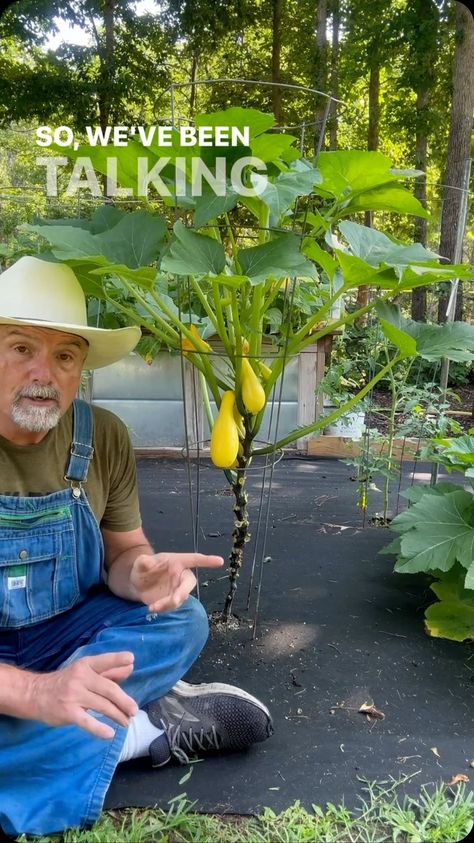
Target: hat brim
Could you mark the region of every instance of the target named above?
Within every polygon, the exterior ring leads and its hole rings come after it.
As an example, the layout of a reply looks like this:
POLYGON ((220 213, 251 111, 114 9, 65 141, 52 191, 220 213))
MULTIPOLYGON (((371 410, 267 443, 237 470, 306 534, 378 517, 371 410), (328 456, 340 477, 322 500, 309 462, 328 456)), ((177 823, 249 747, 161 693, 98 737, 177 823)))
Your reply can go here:
POLYGON ((63 324, 43 320, 25 319, 0 316, 0 324, 24 326, 41 327, 72 334, 84 338, 89 344, 88 354, 83 365, 84 369, 95 369, 107 366, 119 361, 134 349, 142 335, 139 326, 132 326, 115 329, 105 329, 79 325, 63 324))

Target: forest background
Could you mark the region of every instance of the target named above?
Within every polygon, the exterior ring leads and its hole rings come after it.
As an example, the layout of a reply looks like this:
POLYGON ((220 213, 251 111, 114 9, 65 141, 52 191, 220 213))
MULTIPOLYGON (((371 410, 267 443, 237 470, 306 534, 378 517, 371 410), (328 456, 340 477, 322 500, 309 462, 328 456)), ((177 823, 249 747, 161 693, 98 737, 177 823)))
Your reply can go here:
MULTIPOLYGON (((46 197, 44 166, 38 166, 35 132, 38 125, 68 125, 78 134, 88 125, 147 125, 170 119, 170 84, 233 78, 302 85, 333 94, 323 149, 377 149, 389 156, 394 167, 410 167, 424 171, 413 182, 415 194, 431 212, 431 219, 382 219, 385 232, 393 225, 395 235, 421 242, 453 262, 462 189, 468 187, 465 168, 471 156, 474 97, 474 20, 466 5, 452 0, 220 0, 149 0, 145 14, 133 0, 16 0, 0 18, 0 259, 10 256, 18 249, 17 228, 21 222, 33 222, 39 216, 75 216, 79 203, 66 196, 46 197), (78 27, 90 37, 87 46, 62 41, 54 50, 47 47, 61 20, 78 27)), ((196 113, 240 105, 274 113, 278 126, 291 127, 292 135, 305 129, 306 155, 313 155, 327 100, 302 90, 230 82, 177 87, 176 112, 188 123, 196 113)), ((416 289, 404 303, 414 319, 445 321, 449 288, 440 285, 436 290, 416 289)), ((472 319, 472 289, 459 287, 455 319, 472 319)), ((473 215, 469 212, 461 259, 474 264, 473 215)), ((366 213, 365 224, 373 223, 371 212, 366 213)), ((361 287, 360 299, 369 292, 361 287)))

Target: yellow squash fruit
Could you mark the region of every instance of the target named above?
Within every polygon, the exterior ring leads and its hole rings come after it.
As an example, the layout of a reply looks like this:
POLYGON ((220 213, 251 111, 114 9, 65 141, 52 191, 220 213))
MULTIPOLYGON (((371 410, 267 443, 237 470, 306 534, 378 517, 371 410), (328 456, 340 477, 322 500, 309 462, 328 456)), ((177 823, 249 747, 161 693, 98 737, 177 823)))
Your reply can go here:
POLYGON ((241 381, 242 401, 247 410, 252 414, 256 414, 264 408, 266 402, 266 398, 264 390, 258 378, 247 359, 242 359, 241 381))
POLYGON ((239 446, 239 438, 237 426, 234 417, 235 393, 231 390, 227 390, 222 396, 220 408, 212 429, 210 451, 212 461, 218 468, 230 468, 236 460, 239 446))

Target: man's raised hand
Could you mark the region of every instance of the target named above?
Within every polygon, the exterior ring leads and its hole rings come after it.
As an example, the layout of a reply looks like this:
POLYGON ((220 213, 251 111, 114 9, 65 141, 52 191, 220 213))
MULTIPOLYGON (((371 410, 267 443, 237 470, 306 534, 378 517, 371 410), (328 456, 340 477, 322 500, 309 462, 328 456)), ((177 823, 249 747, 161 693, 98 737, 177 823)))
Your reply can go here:
POLYGON ((151 555, 143 554, 137 557, 130 571, 130 581, 139 600, 146 604, 151 612, 160 612, 167 611, 177 608, 184 603, 196 584, 196 579, 191 569, 197 567, 217 568, 223 566, 224 562, 223 557, 198 553, 180 553, 163 552, 151 555))

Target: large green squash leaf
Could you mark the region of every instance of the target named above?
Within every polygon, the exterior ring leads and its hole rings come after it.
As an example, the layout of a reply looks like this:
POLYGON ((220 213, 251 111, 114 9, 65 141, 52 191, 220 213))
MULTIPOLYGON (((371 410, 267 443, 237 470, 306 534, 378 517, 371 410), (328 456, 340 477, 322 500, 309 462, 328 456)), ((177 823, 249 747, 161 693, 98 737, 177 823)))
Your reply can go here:
MULTIPOLYGON (((277 176, 274 181, 268 181, 266 187, 259 195, 260 200, 266 204, 270 211, 269 225, 276 225, 298 196, 310 194, 314 185, 321 181, 320 171, 309 165, 305 166, 300 162, 296 162, 293 167, 277 176)), ((251 178, 254 187, 258 188, 263 178, 258 173, 252 173, 251 178)))
POLYGON ((379 555, 399 555, 401 551, 401 538, 398 536, 378 551, 379 555))
POLYGON ((430 325, 426 324, 420 325, 417 338, 418 353, 427 360, 433 361, 445 356, 451 360, 463 361, 473 359, 474 353, 474 325, 460 322, 454 322, 443 325, 430 325))
POLYGON ((437 460, 447 466, 449 470, 455 469, 464 472, 467 476, 471 476, 468 472, 474 465, 474 436, 467 434, 453 439, 435 439, 434 442, 439 445, 444 446, 441 452, 437 454, 437 460))
POLYGON ((64 262, 71 267, 80 283, 86 296, 90 296, 99 299, 105 300, 106 296, 103 287, 102 279, 91 274, 91 272, 103 264, 104 268, 110 264, 105 258, 99 258, 79 259, 70 259, 64 262))
POLYGON ((194 227, 199 228, 204 225, 210 220, 234 208, 238 200, 238 193, 228 184, 225 196, 220 196, 211 190, 204 190, 201 196, 195 197, 194 227))
POLYGON ((122 147, 108 145, 104 146, 93 146, 82 143, 76 151, 73 147, 61 148, 60 153, 75 161, 80 158, 88 159, 96 171, 105 175, 111 175, 120 187, 132 189, 134 197, 138 195, 138 186, 139 159, 146 159, 146 168, 149 173, 157 163, 159 158, 169 158, 170 162, 160 169, 160 176, 164 183, 167 178, 170 182, 174 182, 175 172, 173 163, 174 151, 172 147, 164 147, 160 148, 156 146, 145 147, 138 141, 131 138, 126 146, 122 147), (111 172, 111 159, 113 159, 113 168, 111 172))
POLYGON ((390 172, 391 159, 379 152, 363 150, 340 150, 333 152, 321 152, 318 158, 317 163, 323 178, 320 187, 338 199, 343 199, 358 191, 366 191, 377 186, 397 181, 400 177, 390 172))
POLYGON ((390 169, 390 159, 380 152, 361 150, 342 150, 334 152, 324 152, 319 155, 317 163, 323 178, 321 184, 314 189, 319 193, 336 197, 340 203, 339 216, 347 216, 363 210, 384 210, 415 215, 426 218, 430 216, 414 195, 400 184, 400 174, 390 169))
POLYGON ((382 330, 387 339, 397 347, 403 357, 414 357, 417 353, 417 345, 415 339, 408 334, 387 321, 380 319, 380 322, 382 330))
POLYGON ((432 486, 430 485, 420 484, 414 485, 405 490, 400 493, 402 497, 406 498, 411 503, 415 503, 419 501, 424 494, 441 495, 453 491, 453 492, 458 491, 461 487, 459 484, 443 481, 432 486))
POLYGON ((320 265, 324 270, 329 279, 332 280, 338 267, 337 263, 329 252, 324 250, 316 241, 306 237, 303 243, 302 250, 305 255, 320 265))
POLYGON ((74 226, 58 225, 43 226, 43 225, 24 224, 21 229, 33 232, 45 238, 50 244, 53 252, 58 259, 65 260, 71 258, 98 257, 102 256, 103 250, 103 246, 97 238, 102 235, 95 236, 85 229, 74 226))
POLYGON ((104 204, 95 209, 90 220, 84 217, 78 218, 40 218, 36 224, 43 226, 67 226, 80 228, 89 231, 93 234, 97 234, 114 227, 127 213, 113 204, 104 204))
POLYGON ((131 268, 135 268, 148 265, 156 260, 160 253, 166 232, 166 222, 163 217, 151 214, 144 210, 139 210, 125 216, 117 225, 103 233, 96 236, 100 238, 104 248, 103 253, 115 263, 124 263, 131 268))
POLYGON ((438 582, 432 584, 431 588, 440 601, 429 606, 425 613, 425 623, 427 632, 434 637, 441 637, 456 641, 463 641, 467 639, 474 639, 474 590, 463 588, 463 573, 457 567, 447 577, 438 582))
MULTIPOLYGON (((151 267, 141 267, 133 269, 121 264, 110 264, 90 269, 90 276, 116 276, 124 278, 132 282, 136 285, 146 290, 152 290, 156 284, 156 269, 151 267)), ((67 262, 71 265, 71 261, 67 262)))
MULTIPOLYGON (((402 495, 410 500, 411 504, 407 509, 395 516, 390 525, 390 529, 400 533, 416 528, 420 519, 420 510, 416 508, 423 502, 433 498, 438 499, 444 502, 450 494, 461 493, 466 496, 465 500, 468 504, 473 497, 459 485, 444 482, 430 486, 426 485, 414 486, 402 493, 402 495)), ((430 503, 427 510, 431 513, 429 509, 430 503)))
POLYGON ((419 501, 394 519, 391 526, 396 532, 403 532, 400 545, 401 555, 396 564, 395 570, 401 573, 439 570, 446 571, 458 560, 467 570, 474 561, 474 496, 462 489, 441 495, 424 494, 419 501))
POLYGON ((371 265, 376 267, 383 263, 392 266, 404 266, 414 263, 437 258, 436 252, 426 249, 420 242, 407 245, 402 243, 373 228, 346 220, 339 223, 339 229, 349 244, 353 254, 361 258, 371 265))
MULTIPOLYGON (((100 234, 114 227, 125 217, 127 212, 114 205, 108 204, 104 204, 95 209, 91 218, 88 222, 88 227, 92 234, 100 234)), ((83 224, 88 221, 82 220, 83 224)))
POLYGON ((252 155, 266 163, 281 158, 286 161, 291 160, 295 157, 299 157, 298 151, 292 147, 297 138, 286 134, 273 134, 265 133, 251 140, 251 147, 252 155))
POLYGON ((428 633, 434 637, 440 637, 460 642, 470 639, 474 639, 474 605, 468 605, 459 600, 446 600, 431 605, 425 612, 425 626, 428 633))
POLYGON ((253 247, 239 250, 237 257, 242 272, 249 277, 252 284, 262 283, 271 275, 276 279, 290 277, 318 277, 314 265, 304 257, 300 250, 300 238, 292 233, 283 233, 266 243, 253 247))
POLYGON ((447 467, 448 471, 456 470, 463 473, 464 477, 470 481, 472 486, 474 486, 474 436, 467 434, 454 438, 448 438, 436 437, 431 440, 429 455, 430 459, 447 467))
POLYGON ((474 358, 474 325, 461 322, 448 323, 441 325, 432 325, 413 321, 403 317, 400 310, 396 305, 385 302, 376 302, 376 309, 378 316, 416 339, 417 353, 425 359, 432 361, 445 357, 451 360, 469 360, 474 358))
POLYGON ((84 229, 73 226, 59 225, 60 226, 24 225, 25 230, 33 231, 48 240, 56 257, 62 260, 98 256, 102 256, 114 263, 122 263, 131 268, 135 268, 149 264, 157 259, 161 251, 166 230, 166 224, 163 217, 151 214, 143 209, 122 216, 115 225, 96 234, 84 229))
POLYGON ((387 184, 370 190, 361 192, 351 199, 341 212, 341 216, 349 216, 356 212, 370 210, 377 211, 388 211, 419 216, 428 219, 430 215, 417 198, 406 189, 398 185, 393 185, 387 184))
POLYGON ((335 249, 334 253, 338 261, 344 278, 344 282, 352 286, 363 285, 367 285, 385 288, 392 289, 398 285, 398 280, 394 269, 390 267, 376 269, 371 265, 361 258, 350 254, 339 249, 335 249))
POLYGON ((410 290, 416 287, 443 281, 453 281, 457 279, 462 279, 470 280, 474 278, 474 271, 470 266, 457 264, 459 265, 436 264, 432 261, 421 264, 412 264, 404 269, 400 279, 400 290, 410 290))
POLYGON ((161 267, 162 271, 183 275, 195 274, 200 275, 217 275, 223 271, 226 263, 225 252, 222 244, 210 237, 195 232, 185 227, 179 219, 174 226, 174 237, 169 246, 167 251, 162 260, 161 267))

